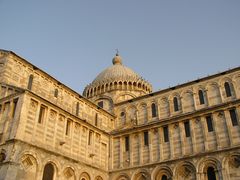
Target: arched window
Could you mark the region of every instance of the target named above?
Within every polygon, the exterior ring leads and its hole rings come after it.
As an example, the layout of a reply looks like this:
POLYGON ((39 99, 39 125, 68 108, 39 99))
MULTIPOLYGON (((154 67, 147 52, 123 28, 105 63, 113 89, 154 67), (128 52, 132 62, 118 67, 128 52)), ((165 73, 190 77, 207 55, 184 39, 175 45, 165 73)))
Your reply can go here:
POLYGON ((49 163, 45 165, 43 173, 43 177, 42 180, 53 180, 54 176, 54 168, 52 164, 50 163, 49 163))
POLYGON ((114 89, 117 89, 118 87, 118 83, 116 82, 114 82, 114 89))
POLYGON ((120 80, 119 85, 119 89, 122 90, 123 88, 122 86, 122 82, 120 80))
POLYGON ((141 88, 141 84, 139 82, 138 84, 138 88, 141 88))
POLYGON ((167 180, 168 179, 166 175, 163 175, 161 179, 162 180, 167 180))
POLYGON ((32 89, 33 77, 32 73, 29 77, 28 84, 28 85, 27 89, 30 90, 32 89))
POLYGON ((156 106, 153 102, 151 106, 152 114, 152 118, 156 117, 157 115, 157 113, 156 106))
POLYGON ((204 104, 205 104, 204 95, 203 91, 201 90, 199 90, 198 93, 199 97, 199 101, 201 105, 204 104))
POLYGON ((177 111, 179 111, 179 107, 178 98, 176 97, 175 96, 173 100, 174 105, 174 109, 175 113, 177 111))
POLYGON ((90 92, 90 96, 93 96, 93 89, 91 89, 90 92))
POLYGON ((231 97, 232 95, 230 85, 228 82, 225 82, 224 84, 226 95, 227 97, 231 97))
POLYGON ((208 180, 216 180, 216 176, 215 171, 213 167, 208 167, 207 172, 207 174, 208 180))
POLYGON ((101 88, 101 93, 105 92, 104 91, 104 85, 102 85, 101 88))

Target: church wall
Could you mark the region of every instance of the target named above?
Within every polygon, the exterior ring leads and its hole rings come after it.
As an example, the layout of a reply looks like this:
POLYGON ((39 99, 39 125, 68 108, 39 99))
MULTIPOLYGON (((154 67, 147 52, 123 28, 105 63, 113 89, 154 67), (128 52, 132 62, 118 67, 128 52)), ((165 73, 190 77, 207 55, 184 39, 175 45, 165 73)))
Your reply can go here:
POLYGON ((240 129, 239 125, 240 109, 239 102, 233 106, 229 107, 229 106, 219 109, 215 109, 211 111, 207 111, 203 113, 189 117, 183 117, 179 118, 174 121, 165 123, 161 123, 133 129, 117 133, 113 139, 113 144, 119 144, 113 147, 113 165, 113 169, 120 169, 126 167, 125 161, 129 162, 127 167, 131 167, 158 162, 160 162, 171 159, 181 158, 199 153, 219 151, 224 149, 236 147, 240 145, 240 134, 239 136, 240 129), (236 108, 238 119, 238 125, 234 126, 232 124, 229 111, 231 108, 236 108), (206 117, 210 115, 212 116, 213 124, 213 131, 210 133, 207 126, 206 117), (190 124, 190 137, 186 137, 184 125, 185 120, 188 119, 190 124), (150 133, 149 140, 149 146, 144 146, 143 133, 147 131, 150 133), (169 141, 165 143, 164 137, 163 128, 168 126, 169 134, 169 141), (129 152, 125 152, 125 137, 130 136, 130 147, 129 152), (135 154, 134 156, 130 156, 126 160, 124 153, 135 154), (136 145, 140 148, 136 151, 136 145), (121 166, 121 164, 125 164, 125 166, 121 166))
POLYGON ((121 171, 114 171, 110 172, 110 180, 140 180, 142 179, 161 180, 164 175, 169 179, 186 180, 193 180, 197 179, 199 180, 203 180, 207 179, 207 167, 213 167, 216 174, 216 178, 220 180, 227 179, 239 179, 239 174, 240 166, 239 161, 240 155, 239 157, 240 150, 231 151, 233 152, 227 151, 215 153, 208 153, 208 155, 201 154, 195 157, 189 156, 183 159, 177 159, 173 161, 169 160, 170 161, 164 161, 160 163, 152 164, 148 165, 144 165, 140 167, 132 168, 125 169, 121 171))
POLYGON ((104 132, 100 130, 88 123, 76 117, 46 101, 30 93, 25 93, 24 98, 24 102, 20 119, 20 124, 17 132, 16 139, 23 141, 32 145, 52 152, 53 153, 57 152, 59 156, 63 156, 89 165, 95 167, 106 170, 108 169, 108 160, 109 136, 104 132))
POLYGON ((24 89, 28 89, 43 98, 53 103, 72 114, 73 114, 85 120, 94 125, 96 124, 96 113, 99 119, 98 122, 100 128, 109 131, 112 129, 114 124, 112 120, 113 118, 110 114, 97 108, 97 106, 89 102, 82 97, 78 94, 65 86, 36 67, 27 63, 20 58, 12 54, 8 54, 8 56, 5 56, 4 74, 3 75, 4 79, 0 82, 15 86, 24 89), (31 85, 33 86, 29 87, 30 79, 31 74, 33 78, 31 85))
POLYGON ((67 180, 65 179, 74 180, 82 180, 83 177, 86 180, 94 180, 98 178, 103 179, 109 179, 107 171, 92 167, 85 164, 76 160, 63 156, 59 155, 58 152, 52 152, 46 149, 40 148, 21 141, 14 141, 14 143, 10 143, 4 146, 5 149, 9 149, 9 152, 7 158, 4 163, 0 167, 0 179, 17 180, 42 180, 43 175, 44 173, 44 169, 47 164, 51 164, 54 168, 54 180, 67 180))
MULTIPOLYGON (((136 121, 139 125, 143 124, 147 124, 151 122, 163 121, 168 118, 176 117, 183 114, 192 113, 208 108, 235 100, 240 98, 240 92, 239 94, 240 86, 240 70, 234 71, 226 74, 226 73, 213 78, 201 81, 199 79, 195 84, 187 85, 182 87, 176 88, 174 87, 169 89, 162 92, 161 91, 148 95, 138 98, 130 103, 130 101, 121 103, 116 105, 115 110, 115 114, 121 114, 121 112, 126 112, 126 117, 129 117, 128 113, 133 113, 129 112, 129 108, 135 107, 137 116, 136 115, 137 120, 136 121), (157 117, 151 117, 151 106, 152 102, 155 102, 157 109, 157 117), (227 97, 226 92, 224 85, 225 81, 230 85, 231 96, 227 97), (200 105, 198 91, 202 90, 204 98, 204 103, 200 105), (173 100, 175 96, 178 100, 178 110, 174 110, 174 105, 173 100), (147 112, 144 113, 143 104, 147 106, 147 112)), ((127 127, 125 123, 119 122, 115 122, 116 127, 121 129, 127 127)), ((119 117, 116 121, 120 121, 119 117)), ((125 120, 128 122, 129 118, 125 120)))
MULTIPOLYGON (((117 119, 116 126, 119 132, 113 133, 113 145, 118 138, 118 146, 114 147, 113 152, 119 152, 113 154, 112 177, 116 178, 125 176, 131 179, 137 179, 138 176, 133 176, 134 170, 138 167, 146 167, 146 170, 150 176, 153 168, 170 161, 179 161, 189 157, 194 158, 200 155, 205 156, 215 152, 217 157, 220 153, 223 158, 227 150, 230 153, 239 152, 240 138, 240 105, 238 92, 240 87, 239 80, 239 71, 235 71, 225 75, 220 75, 214 78, 199 82, 194 85, 182 87, 178 89, 169 90, 165 92, 142 98, 138 98, 131 102, 121 103, 115 107, 115 111, 118 116, 124 112, 124 122, 122 117, 117 119), (234 126, 231 120, 230 110, 236 110, 238 124, 234 126), (150 144, 146 148, 144 145, 143 133, 149 131, 149 140, 150 144), (157 104, 157 117, 153 117, 151 109, 152 103, 157 104), (125 137, 130 136, 129 142, 130 146, 128 152, 125 152, 125 137), (179 107, 178 112, 174 110, 173 97, 177 97, 179 107), (230 84, 231 96, 228 95, 224 86, 225 81, 230 84), (168 136, 169 140, 165 143, 164 131, 164 127, 168 127, 168 136), (201 104, 199 97, 199 90, 203 90, 204 103, 201 104), (211 118, 213 130, 209 130, 207 118, 211 118), (188 124, 190 132, 187 137, 185 124, 188 124), (124 154, 134 154, 126 159, 124 154), (132 121, 131 114, 135 114, 135 121, 132 121), (136 152, 136 146, 140 147, 136 152)), ((227 176, 225 172, 225 175, 219 174, 220 179, 227 176)), ((198 179, 204 179, 204 175, 199 175, 198 179)), ((238 168, 237 164, 234 159, 235 165, 234 167, 238 168)), ((238 178, 238 172, 233 175, 238 178)), ((218 161, 223 164, 223 159, 218 161)), ((173 176, 178 177, 176 172, 173 176)), ((238 169, 232 171, 237 172, 238 169)))
MULTIPOLYGON (((72 90, 29 63, 12 53, 5 54, 0 52, 0 179, 39 180, 43 178, 44 170, 49 165, 54 169, 54 179, 87 180, 131 180, 160 180, 164 175, 168 178, 189 180, 198 179, 203 180, 207 178, 207 171, 210 166, 216 173, 217 179, 240 179, 240 172, 240 72, 239 68, 206 78, 133 99, 126 102, 114 103, 119 101, 115 99, 111 100, 111 96, 117 97, 121 100, 130 98, 129 94, 122 94, 121 89, 107 93, 98 97, 109 100, 107 108, 112 110, 117 118, 108 113, 82 97, 72 90), (29 89, 29 78, 32 73, 33 77, 32 85, 29 89), (232 122, 233 110, 236 114, 237 121, 232 122), (226 91, 226 84, 230 88, 226 91)), ((126 87, 129 93, 134 89, 126 87)))

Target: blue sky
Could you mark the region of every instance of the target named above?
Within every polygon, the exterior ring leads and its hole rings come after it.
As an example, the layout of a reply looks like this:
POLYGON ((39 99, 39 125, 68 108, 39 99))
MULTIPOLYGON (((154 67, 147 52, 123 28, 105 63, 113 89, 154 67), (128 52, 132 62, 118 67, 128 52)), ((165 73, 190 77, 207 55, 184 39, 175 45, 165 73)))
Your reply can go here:
POLYGON ((0 0, 0 15, 1 19, 0 32, 0 49, 12 50, 78 92, 82 92, 85 86, 89 83, 103 70, 111 65, 111 61, 115 53, 115 49, 118 48, 123 59, 123 63, 137 72, 151 83, 155 91, 196 79, 235 67, 240 66, 240 0, 118 0, 43 0, 39 1, 29 0, 0 0))

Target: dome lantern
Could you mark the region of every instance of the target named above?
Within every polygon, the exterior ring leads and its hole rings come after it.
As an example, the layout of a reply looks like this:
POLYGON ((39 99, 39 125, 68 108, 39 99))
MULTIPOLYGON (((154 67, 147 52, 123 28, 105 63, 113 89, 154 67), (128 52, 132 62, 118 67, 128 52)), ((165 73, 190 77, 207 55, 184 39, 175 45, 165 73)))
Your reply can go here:
POLYGON ((113 65, 122 65, 122 59, 119 55, 118 52, 113 59, 113 61, 112 59, 113 65))

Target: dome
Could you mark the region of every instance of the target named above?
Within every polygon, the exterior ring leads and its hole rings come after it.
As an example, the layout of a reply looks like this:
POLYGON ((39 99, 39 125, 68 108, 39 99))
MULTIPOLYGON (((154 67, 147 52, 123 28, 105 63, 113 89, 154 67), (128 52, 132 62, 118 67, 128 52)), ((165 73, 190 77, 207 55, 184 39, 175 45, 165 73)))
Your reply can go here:
POLYGON ((119 90, 119 89, 123 90, 121 86, 127 83, 129 85, 134 85, 139 88, 149 93, 152 89, 151 85, 140 76, 131 69, 123 65, 121 57, 118 54, 112 59, 113 65, 109 67, 103 71, 95 78, 91 84, 86 87, 83 94, 88 97, 91 96, 101 93, 103 93, 109 90, 119 90), (98 91, 98 93, 94 93, 94 91, 98 91), (115 87, 110 87, 113 86, 115 87))
POLYGON ((141 77, 131 69, 127 67, 122 64, 121 57, 117 55, 116 55, 114 59, 113 60, 113 66, 110 67, 106 69, 98 75, 92 83, 93 84, 98 85, 96 84, 101 84, 106 82, 123 81, 129 81, 129 80, 133 81, 137 81, 137 80, 141 79, 141 77))

